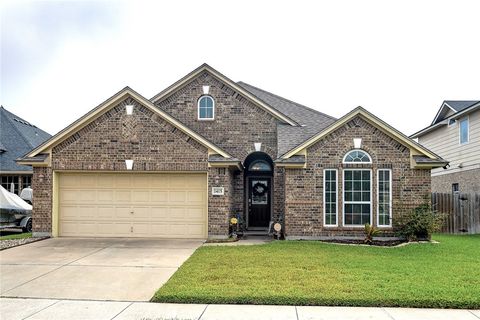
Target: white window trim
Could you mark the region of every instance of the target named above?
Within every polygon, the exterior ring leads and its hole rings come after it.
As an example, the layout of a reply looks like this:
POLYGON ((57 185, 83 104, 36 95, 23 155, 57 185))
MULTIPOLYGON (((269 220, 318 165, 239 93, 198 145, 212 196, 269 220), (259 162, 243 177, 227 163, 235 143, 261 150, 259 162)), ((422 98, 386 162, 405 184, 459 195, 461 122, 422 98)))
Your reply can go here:
POLYGON ((366 204, 370 204, 370 222, 371 226, 373 224, 372 209, 373 205, 372 200, 372 192, 373 194, 372 185, 373 175, 371 169, 357 168, 349 168, 347 169, 343 169, 342 176, 342 211, 342 217, 343 219, 342 223, 343 227, 362 228, 364 228, 364 225, 349 224, 345 224, 345 206, 348 202, 348 204, 355 203, 366 204), (370 173, 370 201, 366 202, 367 201, 350 201, 346 202, 345 199, 345 171, 369 171, 370 173))
POLYGON ((468 144, 470 140, 470 135, 469 120, 469 116, 467 116, 458 120, 459 124, 458 123, 459 133, 459 144, 462 145, 468 144), (467 123, 467 141, 462 143, 461 140, 461 124, 465 119, 467 123))
POLYGON ((392 227, 392 197, 393 193, 392 182, 392 170, 390 169, 378 169, 377 172, 377 222, 377 226, 380 227, 392 227), (379 196, 380 192, 379 190, 379 186, 380 178, 379 180, 380 175, 380 171, 389 171, 389 224, 387 225, 381 225, 380 222, 379 213, 380 209, 379 202, 379 196))
POLYGON ((342 160, 342 163, 345 164, 372 164, 372 158, 369 153, 362 149, 352 149, 345 153, 345 154, 342 160), (367 162, 353 162, 347 161, 345 160, 348 154, 354 151, 361 151, 365 153, 369 158, 369 161, 367 162))
POLYGON ((202 121, 210 121, 215 119, 215 99, 209 95, 203 95, 198 99, 197 104, 197 120, 202 121), (207 97, 211 99, 213 103, 212 117, 210 118, 201 118, 200 115, 200 101, 205 97, 207 97))
POLYGON ((324 227, 338 227, 338 169, 324 169, 323 172, 323 223, 324 227), (336 182, 335 186, 336 196, 335 210, 336 218, 336 224, 326 224, 326 187, 325 189, 326 183, 326 171, 335 171, 336 182))

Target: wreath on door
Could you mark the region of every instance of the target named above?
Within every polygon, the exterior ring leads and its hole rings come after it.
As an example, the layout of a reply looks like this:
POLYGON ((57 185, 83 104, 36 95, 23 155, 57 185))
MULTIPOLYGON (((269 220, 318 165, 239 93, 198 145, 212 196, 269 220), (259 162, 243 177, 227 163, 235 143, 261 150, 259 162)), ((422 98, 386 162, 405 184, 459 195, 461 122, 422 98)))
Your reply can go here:
POLYGON ((256 182, 252 187, 252 192, 254 196, 258 196, 260 197, 265 195, 268 191, 268 187, 264 184, 260 182, 256 182))

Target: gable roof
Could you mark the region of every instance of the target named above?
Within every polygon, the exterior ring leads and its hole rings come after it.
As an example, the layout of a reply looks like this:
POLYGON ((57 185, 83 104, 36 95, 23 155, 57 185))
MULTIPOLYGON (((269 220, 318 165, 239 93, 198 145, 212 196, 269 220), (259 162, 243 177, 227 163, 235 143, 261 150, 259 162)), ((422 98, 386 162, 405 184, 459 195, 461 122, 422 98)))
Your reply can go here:
POLYGON ((243 82, 238 82, 239 85, 254 95, 280 112, 288 116, 301 126, 292 126, 285 124, 277 124, 277 134, 278 154, 281 155, 314 135, 336 121, 336 118, 287 99, 259 88, 243 82))
POLYGON ((445 119, 447 114, 448 114, 448 110, 452 110, 455 113, 462 111, 480 102, 479 100, 445 100, 442 104, 437 113, 431 125, 433 125, 445 119))
POLYGON ((20 165, 15 162, 16 159, 42 143, 46 140, 51 137, 51 135, 25 120, 7 110, 2 106, 0 106, 0 171, 31 171, 30 167, 20 165))
POLYGON ((447 163, 443 159, 431 151, 411 139, 399 131, 389 125, 368 111, 361 107, 357 107, 347 114, 317 134, 301 144, 285 153, 279 158, 283 159, 287 159, 297 154, 324 138, 335 130, 339 128, 358 115, 363 116, 366 120, 382 130, 385 133, 394 139, 400 142, 411 149, 415 150, 420 155, 426 156, 431 159, 435 159, 443 163, 447 163))
POLYGON ((165 112, 154 106, 152 102, 128 87, 126 87, 74 122, 41 145, 30 152, 22 159, 18 159, 20 162, 27 163, 41 153, 48 151, 48 150, 70 136, 75 132, 87 125, 96 118, 113 107, 118 103, 129 97, 131 97, 138 101, 144 106, 160 116, 160 117, 179 129, 206 147, 214 153, 216 153, 228 159, 232 157, 228 153, 182 123, 165 112))
POLYGON ((447 125, 448 123, 447 119, 456 119, 477 109, 480 108, 480 100, 445 100, 442 104, 437 113, 431 125, 415 133, 410 136, 412 138, 417 138, 440 127, 447 125), (452 114, 448 115, 448 111, 455 112, 452 114))
POLYGON ((249 92, 239 85, 205 63, 196 69, 191 72, 162 91, 149 100, 154 103, 163 98, 167 96, 189 81, 194 78, 202 72, 207 71, 214 76, 231 87, 233 89, 260 107, 268 112, 273 116, 278 119, 293 126, 297 126, 300 124, 297 123, 287 115, 280 112, 254 95, 249 92))

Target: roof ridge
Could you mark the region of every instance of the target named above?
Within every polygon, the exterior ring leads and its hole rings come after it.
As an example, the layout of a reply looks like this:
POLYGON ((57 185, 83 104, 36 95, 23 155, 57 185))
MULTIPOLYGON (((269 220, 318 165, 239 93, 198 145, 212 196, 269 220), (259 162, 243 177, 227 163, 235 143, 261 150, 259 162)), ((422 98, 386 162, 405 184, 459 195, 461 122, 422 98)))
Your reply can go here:
MULTIPOLYGON (((338 120, 334 117, 317 110, 299 103, 270 92, 260 88, 247 83, 242 81, 239 81, 236 83, 246 85, 252 87, 265 93, 269 94, 285 101, 288 102, 292 103, 296 105, 304 108, 319 114, 330 118, 334 120, 338 120)), ((268 104, 268 103, 264 101, 264 102, 268 104)))

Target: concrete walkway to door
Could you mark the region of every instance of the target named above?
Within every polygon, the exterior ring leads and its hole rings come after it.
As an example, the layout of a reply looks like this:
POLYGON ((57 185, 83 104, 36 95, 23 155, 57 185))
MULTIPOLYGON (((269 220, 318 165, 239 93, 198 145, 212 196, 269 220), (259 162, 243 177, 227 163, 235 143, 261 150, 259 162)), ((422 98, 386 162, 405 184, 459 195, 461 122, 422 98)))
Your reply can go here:
POLYGON ((1 251, 0 256, 0 296, 6 297, 102 300, 125 301, 148 301, 153 295, 174 273, 183 263, 204 241, 198 240, 176 240, 123 238, 93 239, 67 238, 53 238, 1 251))

